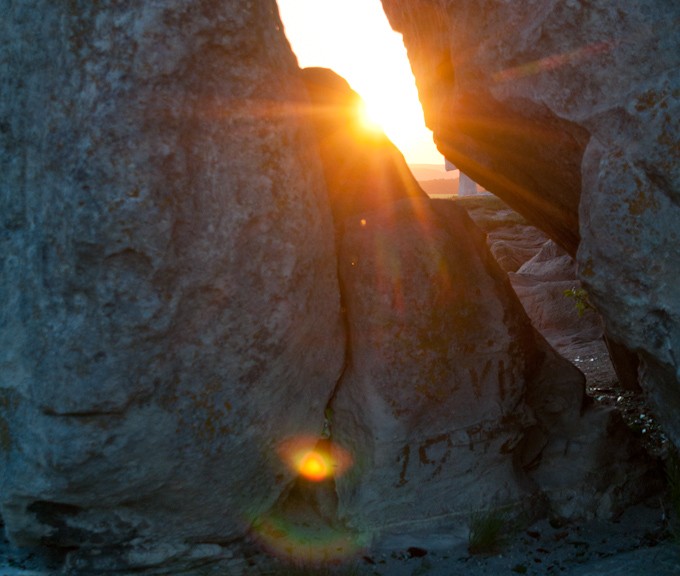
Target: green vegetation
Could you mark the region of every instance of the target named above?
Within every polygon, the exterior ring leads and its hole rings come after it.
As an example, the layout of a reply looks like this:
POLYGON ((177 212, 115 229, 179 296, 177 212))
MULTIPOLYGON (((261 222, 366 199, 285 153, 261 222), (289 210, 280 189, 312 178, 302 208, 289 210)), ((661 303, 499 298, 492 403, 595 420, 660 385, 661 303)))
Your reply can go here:
POLYGON ((497 509, 487 511, 473 514, 470 519, 469 527, 468 550, 471 554, 491 554, 499 552, 507 543, 510 535, 508 520, 504 511, 497 509))
POLYGON ((564 291, 565 296, 574 300, 574 303, 580 318, 588 310, 594 309, 590 303, 588 298, 588 294, 586 290, 582 288, 571 288, 564 291))

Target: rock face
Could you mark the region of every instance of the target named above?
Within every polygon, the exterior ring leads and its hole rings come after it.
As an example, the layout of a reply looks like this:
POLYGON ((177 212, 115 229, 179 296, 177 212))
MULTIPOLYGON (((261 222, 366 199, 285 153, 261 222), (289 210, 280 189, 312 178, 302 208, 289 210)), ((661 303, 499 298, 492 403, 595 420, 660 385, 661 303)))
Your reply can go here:
POLYGON ((456 198, 457 203, 466 210, 475 223, 487 234, 487 243, 492 253, 502 269, 508 272, 515 272, 524 264, 534 257, 548 240, 547 236, 537 228, 529 224, 525 218, 510 208, 496 196, 488 193, 472 197, 456 198))
POLYGON ((316 87, 311 98, 315 109, 327 109, 327 101, 347 106, 346 115, 335 113, 315 118, 334 215, 343 219, 338 235, 340 277, 349 339, 348 364, 331 403, 331 444, 351 456, 353 464, 336 478, 337 515, 356 531, 382 536, 431 531, 455 523, 465 532, 465 522, 472 511, 499 506, 536 503, 546 496, 556 514, 578 515, 593 514, 606 492, 587 486, 588 479, 610 468, 601 461, 609 436, 605 415, 584 410, 583 377, 572 365, 558 355, 532 327, 507 278, 487 247, 485 235, 456 202, 431 200, 411 189, 411 180, 379 179, 385 165, 398 167, 404 161, 388 141, 360 137, 352 117, 356 95, 332 73, 314 74, 332 95, 316 87), (565 484, 558 479, 571 460, 577 464, 565 484), (357 182, 357 189, 346 189, 345 182, 357 182), (362 162, 342 162, 345 155, 362 162), (540 462, 545 449, 548 469, 540 462), (589 448, 568 450, 572 438, 575 446, 589 448))
POLYGON ((75 568, 90 574, 160 563, 172 557, 201 557, 219 552, 219 544, 241 536, 252 518, 271 505, 294 473, 278 457, 277 446, 282 439, 321 432, 324 409, 344 363, 344 345, 331 218, 317 150, 307 126, 286 106, 307 98, 273 2, 186 0, 158 3, 58 3, 37 1, 3 3, 0 39, 0 220, 0 388, 1 504, 7 532, 14 543, 69 548, 75 568), (120 559, 101 553, 102 545, 118 551, 120 559))
POLYGON ((390 532, 402 532, 467 518, 473 510, 516 503, 531 492, 522 471, 522 443, 527 429, 535 427, 549 431, 579 419, 583 396, 583 380, 579 372, 541 341, 531 327, 504 274, 487 249, 485 239, 462 209, 444 200, 434 212, 428 202, 403 201, 380 211, 366 213, 344 233, 340 255, 340 273, 347 307, 350 355, 348 367, 333 401, 333 437, 354 455, 355 465, 348 474, 338 479, 339 515, 355 527, 390 532))
POLYGON ((0 202, 0 504, 7 533, 15 544, 52 547, 66 553, 65 574, 152 573, 166 574, 226 555, 225 548, 254 527, 299 487, 287 454, 314 446, 326 424, 332 435, 325 440, 348 471, 324 486, 315 503, 321 510, 335 506, 341 519, 359 532, 431 528, 477 509, 547 498, 557 513, 577 516, 615 498, 627 459, 613 478, 607 457, 608 427, 583 403, 583 377, 536 333, 474 223, 453 202, 430 203, 407 171, 402 157, 382 135, 360 138, 338 111, 315 119, 316 137, 306 125, 318 84, 355 102, 345 82, 322 71, 305 73, 306 91, 272 1, 177 0, 145 4, 35 1, 2 3, 0 30, 0 164, 3 174, 0 202), (594 476, 599 480, 586 502, 578 497, 594 476), (578 446, 577 466, 569 469, 572 445, 578 446))
POLYGON ((610 338, 603 338, 602 323, 600 316, 590 305, 577 273, 576 265, 572 258, 534 226, 529 225, 525 219, 490 193, 472 198, 457 198, 458 204, 465 208, 473 219, 487 234, 487 241, 492 253, 503 269, 507 271, 513 287, 535 327, 559 353, 577 363, 582 356, 603 353, 611 359, 620 385, 627 390, 639 392, 638 371, 638 357, 610 338))
POLYGON ((535 256, 523 265, 514 273, 508 273, 511 282, 533 324, 556 350, 563 354, 602 337, 602 329, 599 317, 593 310, 584 309, 580 314, 575 299, 580 288, 573 259, 550 239, 535 256), (577 291, 573 297, 568 297, 569 291, 577 291))
POLYGON ((601 321, 597 313, 581 301, 583 308, 579 310, 577 299, 586 297, 580 292, 581 286, 574 260, 561 248, 495 196, 487 194, 471 198, 456 199, 456 203, 465 209, 476 224, 487 233, 486 237, 489 248, 503 270, 507 271, 511 284, 533 325, 560 354, 571 360, 579 355, 579 348, 588 347, 596 340, 602 340, 603 335, 601 321), (564 293, 571 290, 571 295, 564 293))
POLYGON ((663 1, 599 2, 524 2, 520 4, 494 0, 471 2, 382 0, 392 26, 403 34, 426 114, 440 149, 448 158, 546 232, 572 255, 578 254, 579 273, 592 302, 603 316, 608 337, 639 355, 641 381, 676 445, 680 445, 680 290, 680 259, 677 226, 680 216, 680 123, 680 84, 677 71, 680 60, 680 37, 676 32, 680 5, 663 1))

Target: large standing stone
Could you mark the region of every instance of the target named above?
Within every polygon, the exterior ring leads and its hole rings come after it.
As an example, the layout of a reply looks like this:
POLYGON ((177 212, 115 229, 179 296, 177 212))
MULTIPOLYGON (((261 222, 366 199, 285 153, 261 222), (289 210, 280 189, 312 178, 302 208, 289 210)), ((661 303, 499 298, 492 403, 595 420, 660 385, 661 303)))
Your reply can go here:
POLYGON ((487 247, 485 236, 461 208, 451 201, 432 201, 415 185, 402 157, 386 137, 365 137, 356 120, 356 95, 343 80, 329 71, 312 71, 314 110, 332 110, 314 117, 333 211, 338 226, 339 268, 349 339, 347 367, 331 403, 330 433, 339 453, 350 456, 352 464, 336 477, 338 515, 349 527, 372 536, 399 533, 428 532, 456 522, 463 529, 470 512, 489 507, 511 505, 542 489, 525 474, 524 465, 533 463, 553 435, 568 436, 580 418, 583 398, 583 377, 577 369, 556 354, 533 329, 508 280, 487 247))
POLYGON ((161 3, 2 1, 0 5, 0 208, 0 389, 1 503, 7 532, 14 543, 70 548, 90 574, 118 566, 156 564, 175 556, 213 553, 197 543, 222 543, 243 535, 253 517, 270 506, 293 474, 277 455, 278 443, 293 436, 319 434, 324 408, 342 368, 344 349, 331 219, 315 142, 289 104, 306 98, 273 1, 175 0, 161 3), (118 564, 102 551, 105 546, 122 554, 118 564))
POLYGON ((673 441, 680 446, 680 316, 680 259, 677 224, 680 219, 680 123, 679 36, 680 4, 663 0, 599 1, 529 1, 520 3, 494 0, 471 2, 382 0, 391 24, 403 34, 426 114, 440 149, 451 160, 545 231, 573 256, 578 252, 579 274, 602 317, 609 337, 640 356, 642 382, 673 441))
POLYGON ((489 253, 484 236, 459 206, 443 201, 434 213, 428 202, 404 201, 378 212, 365 213, 345 232, 340 253, 340 274, 347 305, 350 360, 333 403, 333 437, 354 455, 355 465, 348 474, 338 479, 340 514, 357 528, 379 532, 411 531, 467 519, 474 510, 516 503, 529 493, 518 448, 527 429, 535 425, 545 430, 544 439, 565 423, 579 419, 583 390, 582 375, 571 365, 552 351, 533 330, 505 275, 489 253))

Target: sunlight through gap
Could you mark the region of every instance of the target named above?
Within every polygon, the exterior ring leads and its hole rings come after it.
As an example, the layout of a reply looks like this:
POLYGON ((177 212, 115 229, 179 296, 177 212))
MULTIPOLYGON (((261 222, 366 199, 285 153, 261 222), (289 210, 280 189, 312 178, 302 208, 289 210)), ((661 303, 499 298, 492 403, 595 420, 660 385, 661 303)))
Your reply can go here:
POLYGON ((443 164, 443 158, 434 145, 431 132, 425 127, 423 115, 415 83, 401 35, 392 30, 383 11, 380 0, 278 0, 279 9, 288 39, 301 67, 319 66, 332 69, 347 80, 354 90, 362 96, 367 107, 361 117, 367 127, 379 125, 404 155, 409 164, 443 164))

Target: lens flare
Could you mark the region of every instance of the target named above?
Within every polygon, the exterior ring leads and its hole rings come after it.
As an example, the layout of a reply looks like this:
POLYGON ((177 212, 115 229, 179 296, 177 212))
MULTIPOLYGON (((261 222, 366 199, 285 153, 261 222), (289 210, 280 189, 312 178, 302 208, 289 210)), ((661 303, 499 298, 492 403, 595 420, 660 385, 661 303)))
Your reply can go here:
POLYGON ((335 492, 334 480, 346 472, 352 465, 352 459, 348 451, 329 439, 317 436, 303 435, 286 438, 277 445, 278 455, 288 468, 298 476, 295 487, 284 500, 262 515, 251 519, 251 534, 268 553, 294 565, 302 562, 307 566, 313 566, 323 570, 329 566, 337 566, 356 557, 369 543, 367 535, 349 530, 334 523, 330 524, 319 512, 314 504, 321 495, 335 492))
POLYGON ((257 520, 252 524, 252 536, 269 554, 294 565, 301 562, 318 567, 320 573, 325 573, 324 567, 339 565, 354 558, 369 545, 367 536, 353 533, 337 527, 331 527, 327 523, 299 522, 282 514, 272 513, 257 520))
POLYGON ((555 70, 568 64, 576 64, 584 60, 609 52, 615 47, 616 43, 612 41, 605 41, 588 45, 567 53, 556 54, 537 60, 527 62, 515 67, 506 69, 495 74, 492 78, 497 82, 507 82, 538 74, 555 70))
POLYGON ((287 464, 290 469, 307 480, 314 482, 319 482, 339 476, 345 473, 352 464, 352 458, 348 452, 337 444, 326 439, 321 439, 317 437, 301 436, 287 439, 279 445, 278 452, 281 459, 287 464))
POLYGON ((302 459, 299 465, 299 473, 304 477, 309 480, 316 482, 322 481, 328 477, 330 467, 324 455, 315 451, 310 451, 302 457, 302 459))

